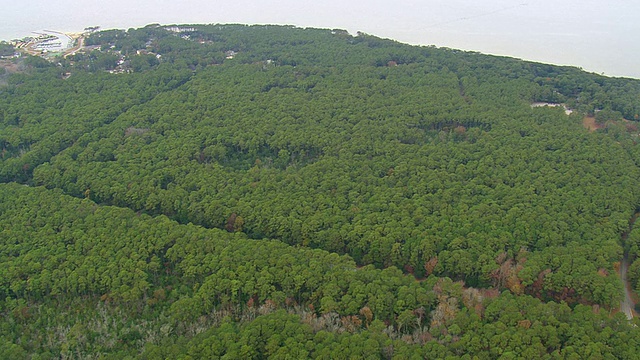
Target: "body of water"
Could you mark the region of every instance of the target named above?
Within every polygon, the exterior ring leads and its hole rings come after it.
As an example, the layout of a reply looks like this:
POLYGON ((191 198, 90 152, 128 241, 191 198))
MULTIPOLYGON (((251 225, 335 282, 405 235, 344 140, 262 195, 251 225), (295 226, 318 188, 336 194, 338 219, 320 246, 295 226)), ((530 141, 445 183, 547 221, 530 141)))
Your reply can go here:
POLYGON ((359 31, 412 44, 442 46, 556 64, 577 66, 589 71, 614 76, 640 77, 640 40, 640 22, 636 20, 640 14, 640 3, 632 0, 611 0, 606 2, 591 0, 487 0, 482 2, 466 0, 408 0, 404 2, 327 0, 323 1, 300 0, 230 1, 192 0, 181 1, 151 0, 132 1, 116 0, 108 1, 91 0, 80 2, 68 0, 28 0, 3 4, 3 22, 0 26, 0 39, 8 40, 28 36, 31 32, 45 29, 72 32, 80 31, 86 27, 98 25, 104 28, 123 28, 138 27, 150 24, 206 23, 289 24, 304 27, 339 28, 348 30, 354 34, 359 31))

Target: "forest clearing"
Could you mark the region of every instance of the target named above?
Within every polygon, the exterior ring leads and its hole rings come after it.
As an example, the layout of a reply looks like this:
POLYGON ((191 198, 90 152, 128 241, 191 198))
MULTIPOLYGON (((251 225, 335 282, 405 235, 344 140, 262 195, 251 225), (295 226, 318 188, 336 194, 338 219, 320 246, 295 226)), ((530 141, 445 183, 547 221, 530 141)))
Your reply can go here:
POLYGON ((596 123, 596 120, 594 116, 585 116, 583 119, 583 126, 587 129, 592 132, 602 128, 602 126, 596 123))

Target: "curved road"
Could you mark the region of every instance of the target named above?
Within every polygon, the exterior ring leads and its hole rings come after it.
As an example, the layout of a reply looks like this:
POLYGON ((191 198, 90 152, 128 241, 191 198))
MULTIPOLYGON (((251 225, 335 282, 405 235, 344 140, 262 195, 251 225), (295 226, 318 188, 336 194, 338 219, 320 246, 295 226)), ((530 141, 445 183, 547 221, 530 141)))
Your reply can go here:
POLYGON ((74 54, 84 46, 84 36, 79 36, 76 40, 76 45, 73 47, 65 51, 64 50, 63 57, 69 56, 67 55, 72 55, 74 54))
POLYGON ((631 298, 629 286, 627 279, 628 261, 625 257, 621 262, 620 269, 620 275, 624 285, 624 298, 620 304, 620 311, 624 313, 629 321, 633 318, 633 312, 632 310, 635 306, 631 298))

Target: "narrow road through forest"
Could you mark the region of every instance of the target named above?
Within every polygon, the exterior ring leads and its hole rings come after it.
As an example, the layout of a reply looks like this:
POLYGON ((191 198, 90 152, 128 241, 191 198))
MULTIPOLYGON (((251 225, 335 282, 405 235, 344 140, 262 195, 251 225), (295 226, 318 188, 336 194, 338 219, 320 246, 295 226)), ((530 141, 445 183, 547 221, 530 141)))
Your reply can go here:
MULTIPOLYGON (((631 296, 631 290, 630 285, 627 279, 627 275, 629 264, 629 255, 627 251, 625 251, 620 265, 619 274, 623 284, 623 298, 620 303, 620 311, 624 313, 629 321, 634 318, 633 311, 635 304, 631 296)), ((636 210, 636 211, 629 221, 629 228, 621 236, 621 245, 625 248, 627 239, 634 226, 636 221, 640 215, 640 210, 636 210)))
POLYGON ((633 309, 635 305, 632 299, 628 281, 627 280, 628 260, 626 256, 622 261, 620 267, 620 275, 623 282, 624 288, 623 287, 624 295, 623 299, 620 304, 620 311, 624 313, 629 321, 630 320, 633 319, 633 309))

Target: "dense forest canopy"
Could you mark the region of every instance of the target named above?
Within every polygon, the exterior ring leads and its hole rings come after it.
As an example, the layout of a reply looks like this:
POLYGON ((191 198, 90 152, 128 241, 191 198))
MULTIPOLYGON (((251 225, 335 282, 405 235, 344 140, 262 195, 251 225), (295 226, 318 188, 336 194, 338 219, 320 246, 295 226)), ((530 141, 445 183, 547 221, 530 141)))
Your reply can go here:
POLYGON ((442 48, 410 46, 362 33, 353 36, 342 30, 304 29, 287 26, 207 25, 149 26, 139 29, 101 31, 86 38, 86 51, 50 62, 32 57, 13 59, 24 71, 5 75, 0 91, 0 262, 0 358, 45 358, 101 356, 108 358, 448 358, 634 358, 640 351, 640 329, 618 312, 624 287, 617 271, 628 263, 631 287, 640 291, 640 231, 633 226, 640 199, 640 148, 639 144, 640 80, 602 77, 575 69, 442 48), (583 127, 584 118, 595 120, 596 132, 583 127))

